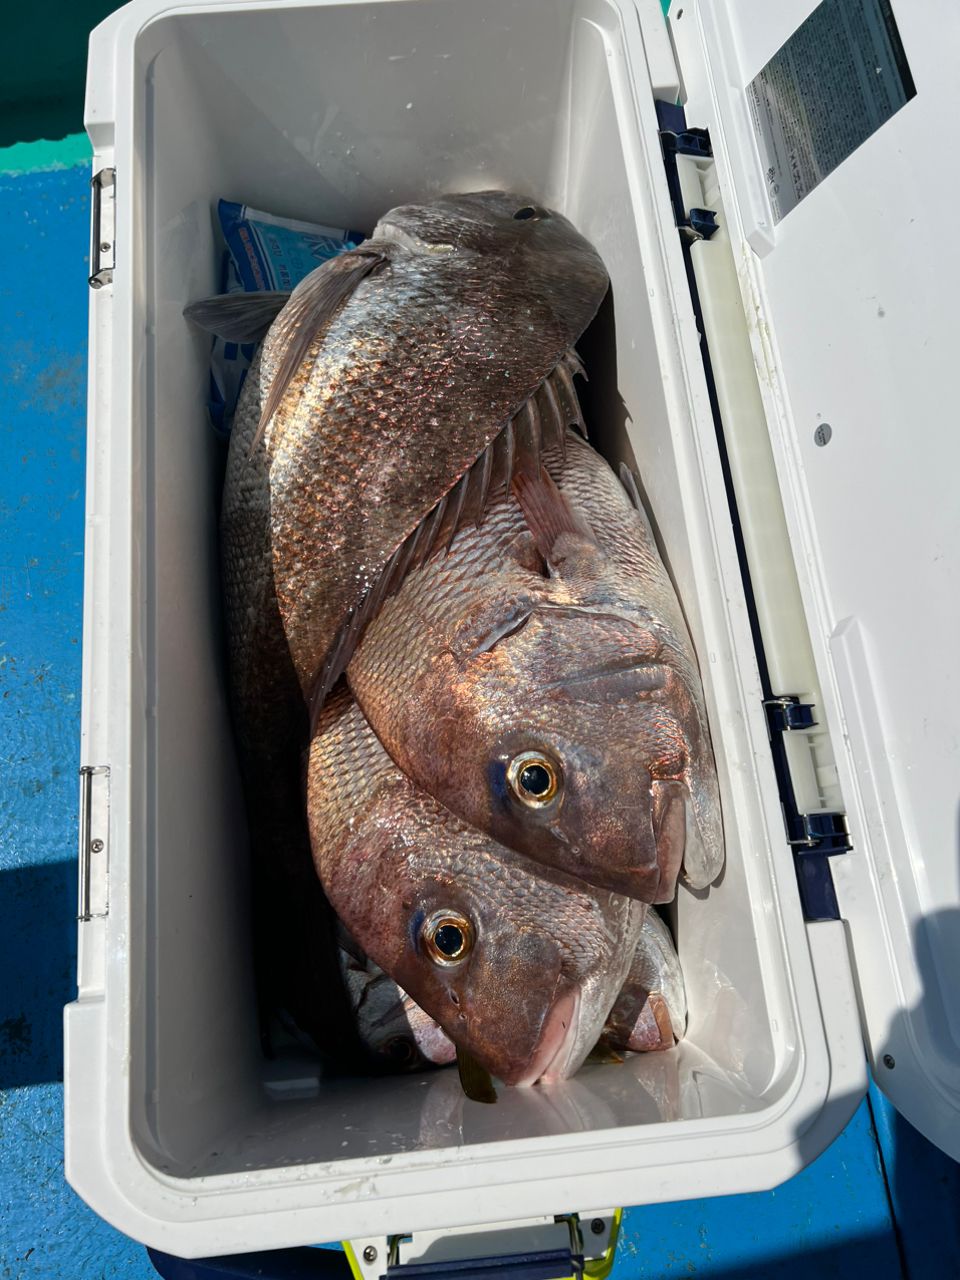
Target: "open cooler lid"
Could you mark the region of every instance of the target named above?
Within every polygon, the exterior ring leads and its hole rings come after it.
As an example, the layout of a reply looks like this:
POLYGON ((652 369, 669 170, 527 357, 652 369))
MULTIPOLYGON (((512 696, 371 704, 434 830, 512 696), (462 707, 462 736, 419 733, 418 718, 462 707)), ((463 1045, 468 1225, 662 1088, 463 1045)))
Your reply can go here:
POLYGON ((960 756, 958 654, 960 635, 960 429, 955 408, 956 314, 960 259, 953 219, 960 206, 960 175, 944 125, 955 116, 954 52, 960 47, 960 8, 951 0, 916 6, 897 0, 674 0, 669 16, 689 125, 708 128, 748 317, 766 415, 853 846, 831 862, 840 910, 848 925, 868 1046, 877 1082, 907 1118, 943 1150, 960 1159, 960 756))

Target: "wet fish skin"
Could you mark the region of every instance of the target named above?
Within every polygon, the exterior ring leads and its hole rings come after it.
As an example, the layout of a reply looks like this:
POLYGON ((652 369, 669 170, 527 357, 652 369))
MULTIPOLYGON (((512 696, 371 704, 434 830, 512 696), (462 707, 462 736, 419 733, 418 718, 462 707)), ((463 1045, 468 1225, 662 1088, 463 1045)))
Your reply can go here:
POLYGON ((491 504, 482 528, 460 530, 447 555, 436 554, 384 604, 347 669, 350 687, 391 757, 412 780, 469 823, 492 834, 499 842, 589 882, 651 902, 670 901, 682 865, 691 885, 709 885, 723 865, 723 844, 719 792, 696 659, 679 603, 645 519, 605 461, 572 431, 565 447, 544 454, 549 475, 584 526, 561 531, 547 547, 539 546, 519 505, 504 493, 491 504), (525 752, 538 753, 553 763, 561 783, 551 804, 523 805, 509 784, 511 762, 525 752))
POLYGON ((336 690, 322 711, 309 754, 307 804, 315 861, 326 892, 343 923, 365 952, 463 1049, 505 1084, 523 1084, 571 1075, 594 1044, 630 966, 646 908, 641 903, 586 886, 502 848, 478 830, 466 826, 430 797, 417 791, 386 754, 347 691, 336 690), (469 920, 476 939, 468 958, 450 967, 435 964, 425 952, 421 938, 422 923, 438 911, 455 913, 469 920))

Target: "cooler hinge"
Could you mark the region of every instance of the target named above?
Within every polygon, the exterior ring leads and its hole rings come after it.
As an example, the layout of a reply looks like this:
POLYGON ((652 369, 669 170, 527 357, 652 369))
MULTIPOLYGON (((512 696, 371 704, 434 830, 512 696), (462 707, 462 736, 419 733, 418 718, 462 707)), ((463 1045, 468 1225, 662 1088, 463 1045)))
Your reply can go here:
POLYGON ((799 812, 784 739, 790 733, 815 727, 814 708, 794 695, 765 698, 772 753, 788 841, 792 852, 803 914, 807 922, 841 919, 828 858, 851 850, 846 814, 831 811, 799 812))
POLYGON ((788 818, 788 842, 794 850, 795 856, 805 856, 812 854, 819 856, 829 856, 850 851, 851 847, 846 815, 839 813, 818 812, 811 814, 795 814, 788 818))
POLYGON ((765 699, 764 704, 770 729, 778 731, 793 731, 812 728, 817 724, 813 714, 814 709, 811 704, 803 703, 795 694, 765 699))
POLYGON ((99 170, 91 179, 92 202, 91 225, 90 274, 87 280, 91 288, 98 289, 112 283, 115 266, 115 213, 116 171, 114 167, 106 167, 99 170))
POLYGON ((687 128, 682 107, 669 103, 657 101, 656 105, 660 130, 660 140, 672 205, 676 224, 683 238, 690 241, 710 238, 717 230, 716 212, 699 206, 691 197, 692 192, 685 190, 685 180, 677 161, 678 156, 690 157, 694 162, 712 163, 712 149, 708 131, 704 129, 687 128))

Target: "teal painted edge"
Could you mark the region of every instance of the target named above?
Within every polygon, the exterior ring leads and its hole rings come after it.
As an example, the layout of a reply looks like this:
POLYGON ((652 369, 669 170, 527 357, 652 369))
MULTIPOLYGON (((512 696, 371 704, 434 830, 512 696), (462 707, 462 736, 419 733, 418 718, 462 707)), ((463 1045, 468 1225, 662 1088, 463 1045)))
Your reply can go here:
POLYGON ((92 157, 92 149, 86 133, 76 133, 56 141, 42 140, 18 143, 0 149, 0 176, 11 176, 27 173, 60 170, 82 165, 89 165, 92 157))

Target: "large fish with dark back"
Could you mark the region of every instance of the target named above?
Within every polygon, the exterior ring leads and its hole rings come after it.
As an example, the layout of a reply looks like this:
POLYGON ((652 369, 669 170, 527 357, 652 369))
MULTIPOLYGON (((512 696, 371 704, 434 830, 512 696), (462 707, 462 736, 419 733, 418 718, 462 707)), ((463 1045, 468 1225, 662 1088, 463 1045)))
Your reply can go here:
MULTIPOLYGON (((576 420, 571 348, 594 315, 609 283, 600 257, 566 219, 524 198, 488 191, 398 207, 382 218, 370 240, 326 263, 286 295, 230 295, 188 307, 189 318, 230 340, 263 342, 238 402, 228 461, 221 520, 222 562, 233 708, 255 855, 259 919, 288 919, 286 929, 267 930, 259 945, 263 965, 300 976, 336 961, 335 953, 283 956, 295 936, 318 933, 314 920, 324 909, 308 857, 301 813, 300 752, 307 739, 308 708, 314 718, 379 604, 442 537, 449 540, 465 522, 480 520, 491 489, 509 481, 517 450, 516 424, 527 422, 529 400, 548 378, 563 396, 567 421, 576 420)), ((315 980, 303 975, 301 998, 288 997, 308 1021, 315 980)))

